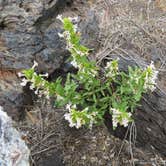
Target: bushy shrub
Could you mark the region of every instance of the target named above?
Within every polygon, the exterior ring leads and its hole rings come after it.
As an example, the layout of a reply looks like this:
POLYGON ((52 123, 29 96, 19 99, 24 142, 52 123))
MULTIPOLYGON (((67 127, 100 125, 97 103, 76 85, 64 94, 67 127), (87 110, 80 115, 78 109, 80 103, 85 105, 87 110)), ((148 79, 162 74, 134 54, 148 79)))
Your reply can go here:
POLYGON ((43 75, 35 73, 36 61, 32 68, 27 70, 23 70, 22 73, 19 73, 19 76, 24 76, 21 85, 25 86, 27 82, 30 82, 30 88, 35 90, 35 93, 41 96, 45 96, 49 99, 50 95, 56 97, 55 104, 56 107, 61 107, 65 106, 67 112, 64 116, 67 121, 69 122, 69 126, 79 128, 84 125, 91 128, 93 124, 99 124, 103 122, 103 117, 107 110, 112 116, 113 128, 115 129, 118 124, 126 127, 132 120, 132 114, 134 110, 138 104, 143 94, 149 91, 154 91, 157 77, 157 73, 152 62, 147 68, 143 69, 137 67, 133 68, 129 67, 128 69, 128 73, 123 72, 118 70, 118 59, 111 61, 107 62, 105 69, 104 79, 101 80, 99 75, 100 67, 96 65, 96 63, 88 59, 89 52, 88 48, 80 44, 80 36, 77 31, 77 27, 72 22, 72 18, 64 18, 63 20, 61 16, 57 17, 62 21, 64 30, 63 34, 58 35, 66 39, 67 47, 71 54, 70 60, 72 65, 77 69, 77 74, 68 73, 65 84, 62 84, 62 78, 60 77, 54 82, 49 82, 43 77, 48 75, 43 75))

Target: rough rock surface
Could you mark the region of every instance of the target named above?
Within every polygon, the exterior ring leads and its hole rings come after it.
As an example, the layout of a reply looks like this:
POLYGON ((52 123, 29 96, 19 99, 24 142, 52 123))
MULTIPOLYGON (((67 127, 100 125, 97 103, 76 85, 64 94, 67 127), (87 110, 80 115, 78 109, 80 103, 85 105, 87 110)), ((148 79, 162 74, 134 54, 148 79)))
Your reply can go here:
POLYGON ((21 139, 21 135, 12 125, 12 121, 3 110, 1 106, 0 107, 0 150, 0 166, 11 166, 15 165, 20 166, 29 166, 29 156, 30 152, 24 141, 21 139))
MULTIPOLYGON (((27 1, 23 2, 19 1, 7 1, 4 5, 2 1, 1 4, 2 8, 0 12, 0 21, 1 35, 0 39, 1 47, 0 46, 1 67, 7 69, 11 69, 15 70, 28 68, 32 66, 34 59, 42 63, 41 71, 50 73, 60 66, 63 58, 66 53, 65 48, 65 44, 59 38, 57 33, 62 30, 55 24, 52 28, 48 28, 50 24, 47 23, 47 27, 43 30, 42 28, 46 21, 42 22, 40 18, 45 18, 45 13, 47 13, 47 20, 54 18, 54 23, 58 14, 58 13, 52 17, 53 9, 52 13, 44 12, 47 9, 43 9, 44 7, 42 1, 36 0, 34 1, 27 1), (52 16, 50 19, 49 15, 51 15, 52 16)), ((57 8, 61 8, 58 3, 55 3, 57 8)), ((65 1, 62 3, 65 4, 65 1)))
POLYGON ((33 103, 31 93, 29 90, 28 92, 30 93, 24 93, 28 90, 24 91, 20 85, 20 81, 16 75, 16 72, 3 70, 1 71, 0 72, 0 105, 2 105, 4 109, 10 116, 11 117, 16 120, 20 120, 24 116, 25 110, 24 112, 25 107, 27 110, 33 103))
POLYGON ((25 1, 15 0, 17 1, 10 0, 5 1, 0 1, 0 64, 0 103, 10 115, 16 119, 19 119, 20 109, 23 114, 24 106, 27 105, 31 106, 32 102, 29 95, 30 94, 25 94, 19 84, 19 80, 15 74, 23 69, 29 68, 33 65, 33 61, 35 60, 39 63, 38 72, 46 72, 50 74, 54 72, 54 70, 60 67, 68 53, 65 49, 65 45, 64 41, 59 39, 58 32, 61 32, 60 23, 56 20, 56 16, 63 10, 66 4, 70 2, 69 0, 63 1, 51 1, 31 0, 25 1), (51 23, 55 23, 51 27, 49 26, 51 23))

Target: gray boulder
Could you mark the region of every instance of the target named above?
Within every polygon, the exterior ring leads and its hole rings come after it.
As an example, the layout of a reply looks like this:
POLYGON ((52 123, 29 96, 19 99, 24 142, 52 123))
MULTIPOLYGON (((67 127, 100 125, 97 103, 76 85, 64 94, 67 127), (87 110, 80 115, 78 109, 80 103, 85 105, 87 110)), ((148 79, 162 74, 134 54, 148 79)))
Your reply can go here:
POLYGON ((0 107, 0 150, 1 148, 0 155, 0 166, 29 166, 29 156, 30 152, 24 141, 21 138, 21 134, 13 127, 11 118, 9 118, 5 112, 3 110, 1 106, 0 107))

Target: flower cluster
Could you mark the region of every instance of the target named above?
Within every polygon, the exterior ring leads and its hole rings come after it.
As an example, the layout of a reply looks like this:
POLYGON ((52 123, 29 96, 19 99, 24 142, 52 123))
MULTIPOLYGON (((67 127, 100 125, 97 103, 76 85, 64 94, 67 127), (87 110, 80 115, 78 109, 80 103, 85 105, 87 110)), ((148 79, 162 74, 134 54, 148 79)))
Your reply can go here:
MULTIPOLYGON (((77 16, 75 17, 68 17, 68 19, 72 22, 77 23, 78 21, 78 17, 77 16)), ((63 23, 64 20, 61 14, 59 14, 56 18, 58 19, 63 23)), ((77 26, 77 25, 76 24, 76 26, 77 26)))
POLYGON ((147 67, 145 71, 146 71, 145 77, 144 88, 144 89, 152 91, 154 91, 156 87, 156 82, 158 74, 158 72, 155 67, 153 62, 151 62, 151 64, 147 67))
POLYGON ((97 114, 93 113, 88 113, 89 108, 87 107, 81 111, 77 109, 76 105, 67 104, 66 106, 66 110, 67 108, 69 112, 64 114, 65 119, 69 122, 69 126, 72 127, 76 127, 77 129, 85 125, 88 125, 90 129, 91 127, 92 129, 92 126, 95 122, 95 115, 97 114))
POLYGON ((62 15, 58 15, 58 17, 57 17, 64 25, 64 30, 65 30, 61 35, 60 33, 58 34, 60 38, 65 38, 67 46, 66 49, 70 51, 71 53, 72 58, 71 63, 73 66, 83 73, 86 73, 95 77, 97 73, 96 68, 93 66, 95 65, 91 65, 87 58, 89 49, 80 44, 80 38, 78 34, 77 33, 77 24, 73 24, 72 22, 74 22, 76 23, 78 19, 78 17, 74 17, 72 18, 70 17, 62 19, 62 15))
POLYGON ((48 82, 44 79, 42 78, 44 77, 48 78, 48 73, 44 74, 40 74, 38 75, 34 70, 38 65, 39 64, 35 61, 34 60, 34 64, 30 70, 25 70, 21 73, 18 73, 19 78, 20 77, 24 77, 22 78, 22 82, 19 84, 22 86, 26 86, 28 82, 29 84, 30 82, 30 89, 35 91, 33 92, 40 97, 43 95, 46 96, 47 99, 49 99, 49 87, 47 85, 48 82))
MULTIPOLYGON (((70 29, 70 30, 65 31, 61 34, 62 33, 58 33, 58 34, 60 38, 64 38, 68 41, 70 41, 72 37, 71 35, 73 34, 71 32, 73 31, 75 34, 77 31, 77 27, 78 29, 77 24, 73 24, 70 29)), ((78 17, 68 17, 68 21, 69 19, 71 23, 72 22, 76 23, 78 21, 78 17)), ((66 49, 69 50, 74 48, 73 44, 71 42, 67 42, 67 44, 66 49)), ((57 18, 58 19, 64 24, 65 20, 65 19, 62 18, 62 15, 58 15, 57 18)))
POLYGON ((106 77, 111 78, 112 78, 112 79, 116 77, 118 72, 118 60, 119 59, 107 62, 107 64, 105 68, 106 70, 106 77))
MULTIPOLYGON (((22 86, 26 86, 28 82, 30 82, 28 79, 24 78, 23 78, 21 83, 19 84, 22 86)), ((34 66, 33 64, 32 69, 33 69, 38 66, 38 64, 35 60, 34 62, 34 66)), ((24 77, 26 75, 23 73, 19 72, 18 75, 20 77, 24 77)), ((35 75, 37 75, 36 72, 35 75)))
POLYGON ((126 127, 128 126, 129 122, 131 122, 132 121, 131 116, 132 114, 129 112, 130 113, 126 112, 122 112, 118 109, 112 108, 110 109, 110 113, 112 113, 112 117, 113 127, 115 129, 117 127, 118 123, 123 126, 126 127))
MULTIPOLYGON (((73 39, 72 38, 71 36, 72 32, 67 30, 67 31, 62 32, 64 33, 58 33, 59 37, 61 38, 65 38, 67 42, 66 45, 67 43, 66 48, 68 50, 74 50, 77 54, 82 55, 84 55, 82 52, 76 49, 75 48, 72 42, 69 42, 73 39)), ((81 67, 78 63, 74 55, 72 62, 71 60, 71 64, 76 68, 81 68, 81 67)), ((64 22, 63 18, 62 20, 62 15, 58 15, 57 19, 58 18, 63 24, 64 22)), ((77 26, 73 25, 72 28, 74 33, 75 31, 75 34, 77 30, 77 26)), ((72 20, 72 18, 69 19, 72 20)))

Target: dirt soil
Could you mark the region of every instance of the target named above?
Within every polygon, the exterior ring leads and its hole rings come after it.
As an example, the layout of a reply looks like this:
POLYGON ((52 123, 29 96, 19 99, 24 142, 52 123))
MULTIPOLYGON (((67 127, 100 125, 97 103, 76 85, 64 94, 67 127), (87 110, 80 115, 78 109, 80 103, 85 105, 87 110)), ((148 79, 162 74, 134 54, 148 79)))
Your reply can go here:
POLYGON ((157 154, 158 153, 146 151, 135 147, 134 143, 130 143, 134 138, 134 123, 128 129, 132 133, 131 137, 131 141, 121 140, 111 135, 107 129, 104 125, 97 127, 93 127, 93 130, 85 129, 76 129, 68 127, 67 121, 64 120, 63 116, 65 112, 64 110, 60 110, 54 109, 47 103, 46 104, 44 100, 39 103, 35 105, 43 105, 39 107, 35 106, 31 112, 27 112, 27 119, 24 121, 19 123, 18 127, 23 133, 22 137, 28 145, 31 151, 31 165, 34 166, 85 166, 108 166, 115 165, 113 166, 144 165, 144 166, 151 165, 163 165, 166 161, 157 154))

